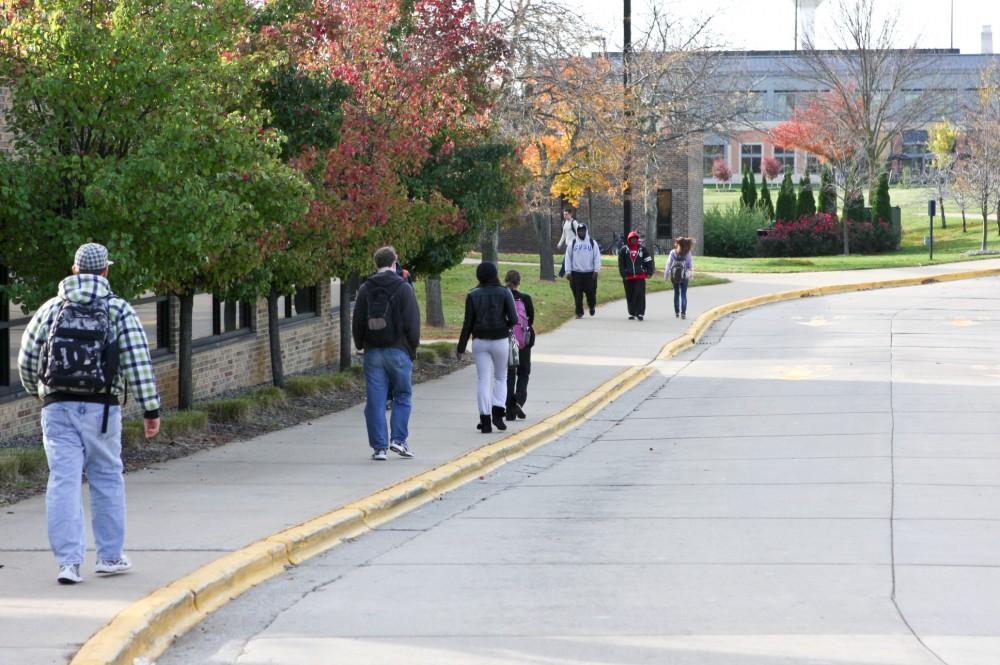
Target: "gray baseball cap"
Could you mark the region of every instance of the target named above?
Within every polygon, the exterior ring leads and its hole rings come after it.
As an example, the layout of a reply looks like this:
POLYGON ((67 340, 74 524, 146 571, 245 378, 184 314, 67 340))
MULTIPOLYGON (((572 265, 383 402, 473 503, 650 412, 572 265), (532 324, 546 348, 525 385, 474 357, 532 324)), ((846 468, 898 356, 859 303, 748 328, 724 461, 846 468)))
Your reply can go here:
POLYGON ((79 247, 75 255, 74 263, 78 270, 91 272, 96 271, 101 271, 114 263, 108 260, 108 251, 106 247, 97 243, 87 243, 79 247))

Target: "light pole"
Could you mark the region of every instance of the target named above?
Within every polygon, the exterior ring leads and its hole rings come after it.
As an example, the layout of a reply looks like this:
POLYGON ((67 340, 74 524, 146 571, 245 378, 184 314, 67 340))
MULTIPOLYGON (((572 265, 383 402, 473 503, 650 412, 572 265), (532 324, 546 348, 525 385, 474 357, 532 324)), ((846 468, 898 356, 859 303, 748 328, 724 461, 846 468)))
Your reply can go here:
POLYGON ((630 92, 630 72, 632 56, 631 23, 631 0, 623 0, 623 91, 625 131, 623 178, 623 240, 632 229, 632 191, 630 179, 631 163, 631 129, 632 107, 630 92))

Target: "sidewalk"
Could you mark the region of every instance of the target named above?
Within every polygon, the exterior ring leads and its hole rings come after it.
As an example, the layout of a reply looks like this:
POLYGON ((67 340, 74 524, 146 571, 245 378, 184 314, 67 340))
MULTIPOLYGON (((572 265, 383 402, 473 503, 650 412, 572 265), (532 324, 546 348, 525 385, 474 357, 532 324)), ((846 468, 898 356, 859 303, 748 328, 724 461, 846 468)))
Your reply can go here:
MULTIPOLYGON (((415 386, 411 444, 418 457, 409 461, 392 456, 385 464, 369 461, 361 405, 296 427, 167 463, 127 476, 130 524, 126 543, 136 567, 130 574, 101 580, 93 575, 92 551, 84 567, 85 582, 72 588, 55 584, 56 565, 47 545, 43 496, 7 507, 0 516, 0 663, 23 665, 66 662, 85 640, 124 608, 164 585, 221 556, 275 532, 369 494, 395 482, 445 462, 505 434, 480 435, 475 429, 474 368, 468 367, 444 378, 415 386)), ((535 350, 527 411, 529 419, 509 426, 508 435, 563 409, 624 369, 652 360, 666 342, 681 335, 699 314, 713 307, 745 298, 794 289, 1000 268, 1000 259, 967 264, 838 273, 727 275, 731 283, 690 290, 688 321, 673 318, 670 291, 649 296, 646 322, 628 321, 623 300, 600 307, 596 317, 571 322, 540 338, 535 350)))

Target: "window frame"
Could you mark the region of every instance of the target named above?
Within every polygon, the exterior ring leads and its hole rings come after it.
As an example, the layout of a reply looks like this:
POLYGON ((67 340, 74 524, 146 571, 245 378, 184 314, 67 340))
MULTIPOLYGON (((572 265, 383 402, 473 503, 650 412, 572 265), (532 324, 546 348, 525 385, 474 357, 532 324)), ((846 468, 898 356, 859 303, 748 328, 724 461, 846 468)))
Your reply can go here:
POLYGON ((762 165, 762 161, 764 157, 763 150, 763 143, 744 143, 740 142, 740 176, 747 170, 744 164, 744 160, 750 158, 750 169, 755 175, 759 175, 761 173, 762 165), (748 147, 755 147, 759 150, 759 154, 746 157, 744 155, 744 149, 748 147), (753 169, 753 160, 757 159, 757 165, 756 169, 753 169))
POLYGON ((712 171, 714 166, 714 162, 718 159, 722 159, 728 163, 728 144, 724 143, 705 143, 703 146, 703 178, 714 178, 712 171), (718 156, 713 158, 709 164, 709 160, 708 148, 720 148, 722 153, 718 156))
POLYGON ((786 168, 790 167, 790 172, 794 174, 796 170, 797 154, 794 148, 790 149, 784 146, 772 145, 772 157, 780 163, 782 167, 782 177, 786 168), (779 158, 779 150, 781 155, 779 158))

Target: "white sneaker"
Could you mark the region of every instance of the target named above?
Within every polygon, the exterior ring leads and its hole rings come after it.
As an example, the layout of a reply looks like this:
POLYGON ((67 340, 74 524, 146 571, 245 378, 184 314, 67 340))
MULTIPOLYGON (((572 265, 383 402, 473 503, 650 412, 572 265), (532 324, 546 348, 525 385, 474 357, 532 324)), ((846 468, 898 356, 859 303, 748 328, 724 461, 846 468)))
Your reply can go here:
POLYGON ((59 583, 69 585, 78 583, 82 581, 82 577, 80 574, 80 564, 66 564, 60 566, 57 579, 59 583))
POLYGON ((123 553, 120 558, 115 560, 98 560, 94 571, 98 574, 107 575, 113 575, 126 572, 131 569, 132 564, 129 558, 123 553))
POLYGON ((391 441, 389 447, 390 450, 404 458, 414 458, 414 453, 409 448, 406 442, 401 442, 391 441))
POLYGON ((371 459, 377 461, 386 461, 387 457, 386 449, 378 449, 374 450, 373 455, 372 453, 371 459))

